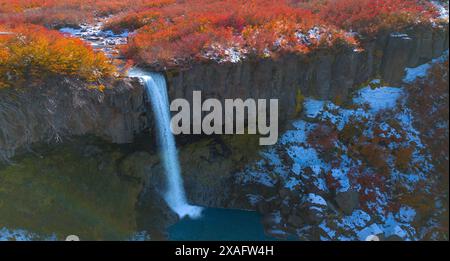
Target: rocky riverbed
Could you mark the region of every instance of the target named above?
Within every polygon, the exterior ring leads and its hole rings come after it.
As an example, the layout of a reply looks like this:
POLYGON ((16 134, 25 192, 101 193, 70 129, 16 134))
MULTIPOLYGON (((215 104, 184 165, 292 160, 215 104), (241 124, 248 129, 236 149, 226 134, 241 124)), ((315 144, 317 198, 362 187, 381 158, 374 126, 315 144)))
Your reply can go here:
POLYGON ((120 34, 116 34, 109 30, 103 30, 103 27, 108 18, 98 18, 96 22, 91 24, 80 24, 78 28, 68 27, 62 27, 59 31, 68 35, 72 37, 76 37, 82 39, 91 45, 95 49, 102 52, 106 53, 108 57, 115 59, 120 59, 118 46, 127 44, 128 40, 128 30, 120 34))

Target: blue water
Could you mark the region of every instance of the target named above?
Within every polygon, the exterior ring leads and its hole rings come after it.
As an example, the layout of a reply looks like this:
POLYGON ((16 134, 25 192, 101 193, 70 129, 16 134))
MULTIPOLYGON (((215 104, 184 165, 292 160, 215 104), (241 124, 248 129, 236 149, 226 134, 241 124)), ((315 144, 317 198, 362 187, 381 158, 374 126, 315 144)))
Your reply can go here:
POLYGON ((184 240, 188 241, 199 240, 228 240, 232 241, 239 240, 243 241, 252 240, 264 241, 276 239, 265 235, 263 226, 261 222, 261 215, 253 211, 236 210, 228 209, 205 208, 202 214, 202 217, 198 219, 183 218, 182 220, 168 228, 169 238, 171 240, 184 240))

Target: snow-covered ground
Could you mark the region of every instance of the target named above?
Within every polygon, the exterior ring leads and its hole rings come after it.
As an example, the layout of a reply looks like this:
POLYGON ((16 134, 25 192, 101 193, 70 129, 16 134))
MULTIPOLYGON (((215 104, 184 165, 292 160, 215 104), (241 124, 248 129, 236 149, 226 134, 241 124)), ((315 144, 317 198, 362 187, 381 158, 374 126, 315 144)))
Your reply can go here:
POLYGON ((47 237, 43 237, 36 234, 23 229, 10 229, 3 227, 5 228, 0 228, 0 241, 23 241, 42 240, 46 240, 51 241, 56 240, 56 236, 52 235, 47 237))
MULTIPOLYGON (((382 86, 380 80, 375 80, 369 86, 362 88, 355 93, 352 106, 340 107, 329 101, 323 101, 307 98, 304 103, 304 111, 305 119, 294 121, 291 128, 282 135, 279 143, 261 153, 261 158, 258 162, 248 165, 246 169, 237 175, 237 182, 243 186, 265 186, 269 192, 264 193, 264 198, 249 193, 250 203, 256 206, 263 201, 280 203, 269 203, 291 208, 290 212, 279 218, 279 223, 273 222, 271 230, 293 231, 288 224, 295 223, 293 216, 299 216, 303 219, 312 219, 296 229, 296 234, 301 238, 308 238, 302 235, 312 226, 319 227, 320 240, 365 240, 375 235, 383 239, 406 240, 419 240, 436 225, 432 217, 428 220, 427 227, 421 227, 419 232, 413 225, 416 220, 416 209, 404 203, 394 207, 390 204, 399 196, 394 184, 400 184, 412 193, 420 182, 430 182, 430 172, 433 168, 429 155, 424 152, 419 133, 413 126, 413 116, 405 101, 406 94, 403 87, 382 86), (387 149, 394 153, 401 148, 412 146, 413 150, 410 162, 411 168, 402 169, 395 164, 395 158, 390 154, 387 159, 388 173, 378 173, 367 168, 358 169, 363 163, 360 158, 354 156, 354 151, 344 142, 338 139, 333 142, 333 156, 325 155, 307 139, 310 133, 315 131, 318 126, 324 123, 339 132, 348 127, 361 126, 364 136, 370 138, 369 143, 375 140, 390 140, 387 149), (344 213, 334 199, 335 194, 356 193, 360 198, 355 200, 352 213, 344 213), (295 196, 286 196, 282 189, 293 191, 295 196), (299 209, 295 209, 298 199, 291 198, 300 197, 299 209), (367 176, 364 180, 360 179, 363 175, 367 176)), ((406 70, 405 83, 410 83, 419 78, 425 77, 432 63, 448 60, 448 52, 441 57, 427 64, 406 70)), ((272 215, 280 212, 274 207, 272 215)))
MULTIPOLYGON (((54 234, 47 236, 40 235, 29 231, 24 229, 9 229, 5 227, 0 228, 0 241, 51 241, 66 240, 70 239, 69 235, 65 238, 59 238, 54 234)), ((126 238, 123 240, 134 241, 145 241, 151 239, 149 234, 145 231, 139 231, 130 236, 127 240, 126 238)), ((82 239, 77 236, 79 240, 84 240, 82 239)))
POLYGON ((449 16, 449 12, 448 8, 449 8, 448 4, 448 0, 446 6, 442 3, 437 1, 431 1, 432 4, 436 7, 440 14, 439 18, 442 19, 447 20, 448 22, 449 16))

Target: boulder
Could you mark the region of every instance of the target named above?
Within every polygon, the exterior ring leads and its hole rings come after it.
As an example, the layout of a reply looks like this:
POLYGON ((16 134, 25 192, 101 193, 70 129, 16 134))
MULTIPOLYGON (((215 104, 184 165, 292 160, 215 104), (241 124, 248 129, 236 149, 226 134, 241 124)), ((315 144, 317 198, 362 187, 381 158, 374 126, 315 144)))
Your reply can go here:
POLYGON ((359 193, 355 191, 347 191, 345 192, 338 192, 335 198, 335 200, 340 210, 341 210, 347 215, 351 215, 353 211, 354 210, 359 207, 359 193))
POLYGON ((295 215, 290 215, 287 220, 287 223, 291 225, 296 228, 301 228, 304 223, 303 219, 299 216, 295 215))

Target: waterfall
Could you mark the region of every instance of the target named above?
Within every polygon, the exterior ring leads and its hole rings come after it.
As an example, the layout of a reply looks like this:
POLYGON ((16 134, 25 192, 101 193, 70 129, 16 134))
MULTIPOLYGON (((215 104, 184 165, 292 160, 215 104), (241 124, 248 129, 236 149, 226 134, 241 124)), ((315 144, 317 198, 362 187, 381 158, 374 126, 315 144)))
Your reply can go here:
POLYGON ((164 198, 170 208, 181 218, 188 216, 192 218, 197 218, 201 216, 202 208, 188 204, 185 193, 181 174, 176 146, 174 137, 170 127, 170 117, 169 102, 165 78, 162 74, 150 72, 145 72, 138 69, 131 69, 128 76, 140 78, 146 89, 147 94, 150 100, 155 118, 157 130, 159 147, 160 147, 162 159, 167 181, 167 190, 165 193, 164 198))

